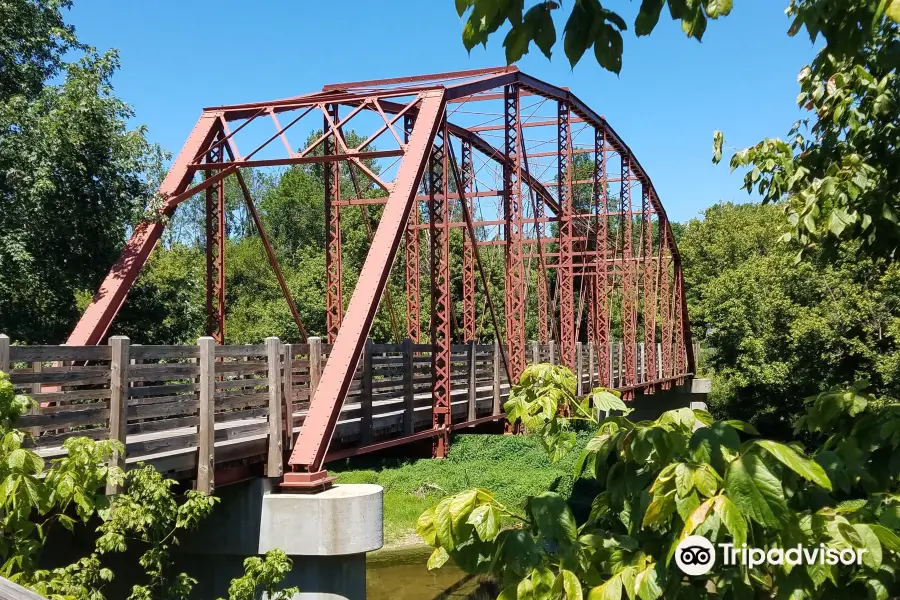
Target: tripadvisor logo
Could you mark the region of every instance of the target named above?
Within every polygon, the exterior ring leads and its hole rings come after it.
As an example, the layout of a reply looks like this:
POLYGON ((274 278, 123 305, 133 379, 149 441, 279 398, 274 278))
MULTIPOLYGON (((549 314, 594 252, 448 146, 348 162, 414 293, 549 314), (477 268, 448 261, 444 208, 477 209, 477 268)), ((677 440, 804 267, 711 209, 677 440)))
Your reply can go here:
MULTIPOLYGON (((786 564, 794 566, 802 564, 811 565, 816 564, 833 566, 838 564, 847 565, 861 565, 863 556, 868 550, 847 548, 840 550, 828 547, 823 544, 810 548, 800 545, 788 549, 778 548, 765 549, 749 547, 745 544, 738 548, 731 544, 717 544, 723 566, 744 565, 750 568, 762 565, 782 565, 786 564)), ((685 538, 676 546, 675 561, 683 573, 693 576, 704 575, 712 569, 716 561, 716 550, 711 542, 704 537, 693 535, 685 538)))

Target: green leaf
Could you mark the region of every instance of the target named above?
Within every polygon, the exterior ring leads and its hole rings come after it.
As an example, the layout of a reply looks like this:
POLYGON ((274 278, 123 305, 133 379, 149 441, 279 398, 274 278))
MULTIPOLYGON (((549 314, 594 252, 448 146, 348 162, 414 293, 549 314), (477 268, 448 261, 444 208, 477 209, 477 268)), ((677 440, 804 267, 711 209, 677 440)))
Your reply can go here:
POLYGON ((505 38, 503 44, 505 51, 507 64, 512 64, 518 61, 522 56, 528 52, 528 48, 531 40, 528 29, 525 25, 520 25, 511 28, 505 38))
POLYGON ((462 17, 467 10, 473 5, 475 0, 455 0, 455 4, 457 12, 459 17, 462 17))
POLYGON ((494 540, 499 533, 499 519, 493 506, 489 504, 484 504, 473 510, 469 517, 467 522, 473 525, 480 539, 485 542, 490 542, 494 540))
POLYGON ((664 573, 659 563, 651 563, 642 571, 638 573, 635 579, 635 589, 638 595, 641 600, 656 600, 662 596, 663 590, 660 584, 660 572, 664 573))
POLYGON ((464 523, 474 509, 477 497, 477 490, 471 489, 458 494, 452 498, 448 508, 453 528, 457 528, 464 523))
POLYGON ((759 435, 758 430, 750 423, 738 420, 725 420, 724 423, 738 430, 751 435, 759 435))
POLYGON ((877 571, 881 567, 882 561, 882 548, 879 539, 873 530, 869 525, 856 523, 853 527, 861 540, 866 551, 862 556, 863 564, 877 571))
POLYGON ((642 524, 643 527, 650 527, 667 522, 670 516, 674 513, 676 506, 674 494, 670 492, 669 494, 655 496, 644 513, 642 524))
POLYGON ((724 135, 722 131, 716 130, 713 137, 713 158, 712 160, 713 164, 717 164, 721 161, 723 150, 724 139, 724 135))
POLYGON ((620 396, 604 388, 597 388, 593 390, 591 398, 593 407, 602 412, 620 412, 626 415, 633 411, 621 400, 620 396))
POLYGON ((566 501, 559 495, 553 492, 544 492, 530 499, 528 503, 529 510, 538 528, 545 537, 563 543, 576 541, 577 529, 574 517, 566 501))
POLYGON ((900 22, 900 0, 890 0, 886 8, 885 13, 889 18, 896 22, 900 22))
POLYGON ((566 569, 562 569, 557 579, 562 581, 562 588, 565 594, 567 600, 582 600, 583 596, 583 592, 580 580, 578 578, 574 573, 566 569))
POLYGON ((551 59, 551 50, 556 41, 557 35, 551 13, 551 8, 552 4, 548 2, 541 2, 528 10, 525 14, 524 19, 524 23, 529 29, 530 36, 548 59, 551 59))
POLYGON ((606 24, 600 27, 594 42, 594 51, 596 60, 601 66, 614 73, 620 74, 622 66, 623 42, 621 32, 606 24))
POLYGON ((453 498, 444 498, 434 509, 434 524, 437 541, 440 545, 444 546, 448 551, 452 551, 455 547, 455 542, 452 533, 452 520, 449 509, 450 504, 453 498))
POLYGON ((420 515, 417 521, 416 528, 417 533, 423 540, 427 544, 433 547, 437 545, 437 534, 434 522, 435 508, 433 507, 427 510, 420 515))
POLYGON ((749 454, 740 457, 730 463, 725 475, 725 490, 730 500, 737 506, 741 513, 748 516, 761 525, 778 528, 779 522, 775 512, 781 514, 785 508, 785 501, 781 483, 757 456, 749 454))
POLYGON ((732 536, 735 547, 739 547, 747 542, 748 527, 747 523, 737 506, 733 503, 725 496, 720 495, 716 497, 713 505, 714 512, 719 515, 721 521, 732 536))
POLYGON ((444 547, 438 547, 431 554, 427 562, 427 569, 430 571, 442 567, 449 559, 449 555, 444 547))
POLYGON ((719 477, 711 466, 707 464, 702 464, 693 472, 693 486, 702 494, 708 497, 715 496, 718 490, 719 477))
POLYGON ((588 14, 581 2, 574 4, 571 12, 564 29, 564 51, 572 68, 579 62, 584 53, 593 41, 590 37, 593 21, 592 16, 588 14))
POLYGON ((868 526, 873 532, 881 543, 883 547, 895 553, 900 554, 900 538, 891 530, 881 525, 871 524, 868 526))
POLYGON ((640 10, 635 20, 635 32, 637 36, 645 36, 650 34, 658 23, 662 9, 666 0, 642 0, 640 10))
POLYGON ((732 0, 703 0, 704 7, 706 11, 707 16, 712 19, 716 19, 722 16, 727 16, 731 11, 733 7, 732 0))
POLYGON ((832 490, 832 484, 822 467, 814 461, 800 454, 790 446, 769 440, 754 440, 755 444, 763 448, 783 464, 804 478, 830 491, 832 490))
POLYGON ((591 589, 588 596, 588 600, 621 600, 623 583, 621 574, 617 574, 601 585, 591 589))

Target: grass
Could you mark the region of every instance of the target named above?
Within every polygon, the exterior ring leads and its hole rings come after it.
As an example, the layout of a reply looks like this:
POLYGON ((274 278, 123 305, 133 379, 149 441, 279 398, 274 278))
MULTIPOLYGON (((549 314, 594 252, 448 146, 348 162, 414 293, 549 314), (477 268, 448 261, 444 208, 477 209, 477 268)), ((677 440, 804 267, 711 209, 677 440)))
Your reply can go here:
POLYGON ((424 459, 412 461, 384 460, 369 468, 360 460, 342 466, 330 465, 328 469, 339 476, 339 483, 374 483, 384 487, 384 511, 385 544, 398 545, 408 540, 415 532, 415 523, 421 513, 444 497, 476 486, 492 490, 499 501, 512 509, 522 510, 526 498, 551 489, 567 497, 572 491, 574 463, 588 438, 580 434, 578 447, 560 462, 551 465, 539 441, 529 436, 477 435, 454 435, 449 458, 444 460, 424 459))

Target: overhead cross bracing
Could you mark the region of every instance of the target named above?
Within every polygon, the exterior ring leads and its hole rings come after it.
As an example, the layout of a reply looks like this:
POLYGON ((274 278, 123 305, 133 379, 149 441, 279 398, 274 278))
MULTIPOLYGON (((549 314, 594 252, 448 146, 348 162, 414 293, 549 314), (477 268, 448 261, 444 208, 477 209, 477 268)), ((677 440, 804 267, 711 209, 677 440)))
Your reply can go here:
MULTIPOLYGON (((561 363, 575 369, 576 343, 595 343, 598 365, 610 364, 613 339, 622 342, 623 393, 669 387, 693 373, 694 367, 679 254, 661 200, 636 156, 606 120, 569 91, 540 81, 510 67, 328 85, 316 93, 267 102, 206 108, 160 188, 164 215, 172 215, 180 203, 201 191, 207 195, 208 330, 218 341, 224 340, 226 321, 219 197, 225 177, 240 177, 242 169, 322 164, 326 233, 326 338, 333 348, 290 458, 299 483, 316 480, 379 304, 391 312, 395 329, 414 342, 432 345, 432 414, 437 454, 446 453, 450 429, 451 343, 500 339, 505 372, 513 382, 526 367, 526 339, 556 343, 561 363), (379 213, 372 221, 369 250, 353 290, 344 288, 341 213, 371 208, 379 213), (393 268, 404 285, 405 300, 383 296, 393 268), (492 261, 500 252, 504 276, 498 282, 491 278, 492 261), (461 252, 452 252, 451 239, 462 235, 461 252), (363 141, 350 145, 347 133, 352 130, 363 141)), ((68 341, 69 345, 100 343, 166 225, 163 219, 140 223, 68 341)), ((307 334, 259 218, 257 226, 302 340, 307 334)), ((249 208, 255 202, 245 185, 241 188, 249 208)))

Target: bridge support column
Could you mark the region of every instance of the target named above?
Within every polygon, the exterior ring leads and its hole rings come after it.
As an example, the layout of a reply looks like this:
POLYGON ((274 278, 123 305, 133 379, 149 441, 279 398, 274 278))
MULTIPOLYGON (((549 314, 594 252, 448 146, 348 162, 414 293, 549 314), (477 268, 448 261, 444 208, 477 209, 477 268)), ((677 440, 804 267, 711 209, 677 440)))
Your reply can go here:
POLYGON ((337 485, 318 494, 291 494, 274 492, 270 481, 261 479, 225 487, 216 491, 222 502, 198 531, 183 543, 180 559, 184 570, 200 581, 195 592, 196 597, 225 597, 230 579, 242 575, 244 558, 276 549, 284 551, 293 561, 293 568, 282 586, 298 586, 300 592, 294 600, 364 600, 366 596, 366 553, 381 548, 383 541, 383 489, 376 485, 337 485))

